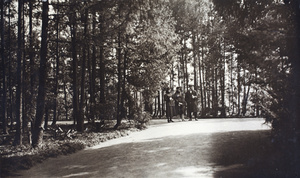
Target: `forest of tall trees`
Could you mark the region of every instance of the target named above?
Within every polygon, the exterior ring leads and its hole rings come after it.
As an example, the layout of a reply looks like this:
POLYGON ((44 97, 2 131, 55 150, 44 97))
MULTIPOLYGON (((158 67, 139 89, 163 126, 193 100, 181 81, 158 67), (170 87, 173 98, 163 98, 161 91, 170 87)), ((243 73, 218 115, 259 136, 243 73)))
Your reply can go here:
POLYGON ((299 127, 299 83, 298 79, 299 57, 298 51, 299 43, 299 1, 259 0, 106 0, 1 0, 1 71, 0 75, 1 111, 0 115, 2 135, 15 130, 15 145, 29 143, 35 146, 40 144, 43 134, 43 129, 47 129, 48 120, 54 126, 58 120, 72 120, 77 131, 84 132, 84 121, 92 123, 108 120, 116 120, 115 129, 120 126, 122 119, 134 119, 137 113, 147 114, 160 118, 164 116, 164 102, 162 96, 166 87, 182 87, 184 92, 191 83, 198 92, 200 117, 264 117, 271 122, 275 130, 283 134, 295 135, 299 127))

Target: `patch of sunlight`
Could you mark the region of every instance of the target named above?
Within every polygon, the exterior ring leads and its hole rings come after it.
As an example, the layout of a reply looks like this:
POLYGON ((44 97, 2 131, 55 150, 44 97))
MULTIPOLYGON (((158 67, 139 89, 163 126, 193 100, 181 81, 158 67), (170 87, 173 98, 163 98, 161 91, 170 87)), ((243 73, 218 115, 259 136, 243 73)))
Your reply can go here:
POLYGON ((69 166, 65 166, 64 169, 82 169, 87 167, 88 166, 80 165, 71 165, 69 166))
POLYGON ((96 174, 98 171, 94 172, 82 172, 74 174, 71 174, 63 176, 63 177, 68 178, 69 177, 82 176, 86 176, 92 174, 96 174))
POLYGON ((181 174, 181 177, 199 177, 204 178, 213 177, 214 172, 213 168, 208 166, 206 167, 200 167, 191 166, 187 167, 182 167, 175 170, 174 172, 181 174))
POLYGON ((159 163, 154 166, 156 167, 161 167, 167 165, 167 163, 159 163))
POLYGON ((163 147, 159 149, 157 149, 161 151, 166 150, 170 150, 172 148, 170 147, 163 147))
POLYGON ((117 170, 119 168, 117 166, 113 166, 108 169, 112 170, 117 170))

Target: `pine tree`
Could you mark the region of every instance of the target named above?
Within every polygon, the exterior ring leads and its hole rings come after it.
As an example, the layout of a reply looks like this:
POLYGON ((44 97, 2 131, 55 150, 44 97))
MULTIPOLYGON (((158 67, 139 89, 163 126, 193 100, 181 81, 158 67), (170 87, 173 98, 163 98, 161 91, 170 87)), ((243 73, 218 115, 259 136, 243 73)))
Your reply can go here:
POLYGON ((39 78, 39 84, 37 100, 37 104, 36 117, 33 130, 32 139, 32 143, 33 147, 36 147, 40 145, 42 141, 43 136, 43 132, 42 123, 44 119, 45 105, 46 88, 47 68, 47 50, 48 26, 48 16, 49 6, 48 8, 49 2, 47 1, 43 1, 42 10, 42 21, 41 48, 40 53, 41 53, 40 57, 39 78))

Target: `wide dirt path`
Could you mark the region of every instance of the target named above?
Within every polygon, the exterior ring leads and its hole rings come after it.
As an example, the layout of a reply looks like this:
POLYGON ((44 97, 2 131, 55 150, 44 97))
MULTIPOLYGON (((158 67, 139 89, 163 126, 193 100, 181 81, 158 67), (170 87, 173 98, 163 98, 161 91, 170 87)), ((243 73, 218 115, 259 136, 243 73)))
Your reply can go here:
POLYGON ((252 118, 250 119, 205 119, 197 121, 166 123, 160 120, 153 120, 147 130, 133 133, 126 137, 116 139, 105 142, 91 148, 86 149, 71 155, 54 158, 49 159, 29 170, 20 172, 21 177, 125 177, 179 177, 260 177, 264 177, 262 170, 248 170, 253 169, 253 165, 263 156, 264 142, 268 141, 268 137, 270 129, 267 125, 263 125, 264 119, 252 118))

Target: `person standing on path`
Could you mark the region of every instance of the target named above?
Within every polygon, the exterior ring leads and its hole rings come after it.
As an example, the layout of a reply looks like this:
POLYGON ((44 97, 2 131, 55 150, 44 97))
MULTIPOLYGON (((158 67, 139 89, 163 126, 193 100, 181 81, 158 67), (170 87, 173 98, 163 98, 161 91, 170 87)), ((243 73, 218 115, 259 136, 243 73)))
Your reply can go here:
POLYGON ((185 102, 184 97, 182 93, 181 87, 177 87, 176 90, 176 91, 173 97, 175 101, 175 106, 176 114, 180 115, 181 120, 184 121, 185 121, 184 117, 185 107, 185 102))
POLYGON ((173 96, 171 92, 171 89, 169 88, 166 89, 166 94, 164 95, 164 99, 166 103, 166 113, 167 121, 169 122, 173 122, 172 118, 174 114, 175 100, 174 102, 173 96))
POLYGON ((187 104, 187 114, 189 118, 189 121, 193 120, 192 119, 192 112, 194 116, 196 121, 197 121, 197 103, 198 99, 197 97, 197 93, 196 91, 192 89, 192 85, 189 85, 188 91, 185 94, 185 100, 187 104))

